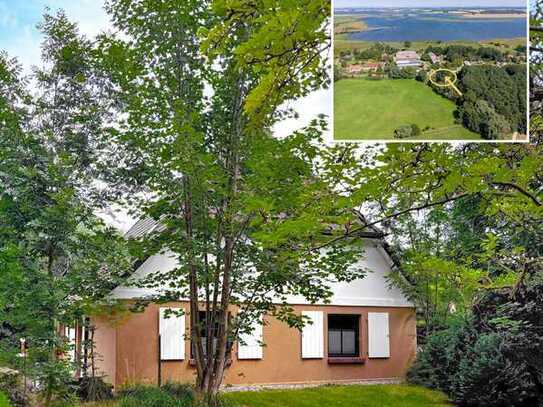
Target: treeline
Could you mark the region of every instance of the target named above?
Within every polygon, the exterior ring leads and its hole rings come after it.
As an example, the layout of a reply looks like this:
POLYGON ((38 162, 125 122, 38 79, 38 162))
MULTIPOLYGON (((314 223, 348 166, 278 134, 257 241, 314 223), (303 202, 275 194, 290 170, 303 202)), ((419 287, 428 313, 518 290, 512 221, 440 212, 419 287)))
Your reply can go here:
POLYGON ((458 117, 464 126, 473 131, 477 132, 487 139, 498 139, 502 136, 517 132, 523 134, 527 133, 526 68, 522 65, 508 65, 503 67, 491 66, 478 66, 464 67, 459 74, 459 88, 464 92, 464 96, 459 101, 458 117))
POLYGON ((506 58, 506 54, 494 47, 476 47, 461 45, 450 45, 446 46, 430 46, 425 50, 425 54, 431 53, 444 56, 447 61, 454 62, 468 60, 472 61, 478 59, 485 61, 503 62, 506 58))
POLYGON ((458 107, 456 115, 459 122, 465 127, 482 135, 484 139, 493 140, 509 137, 514 131, 523 134, 527 133, 526 69, 525 65, 517 64, 513 64, 500 67, 492 65, 465 66, 458 74, 458 87, 463 93, 462 98, 450 88, 442 88, 429 83, 435 92, 454 101, 458 107))
POLYGON ((375 43, 369 48, 365 49, 361 49, 355 48, 351 50, 344 50, 340 51, 339 56, 344 57, 351 55, 356 59, 361 60, 381 60, 384 55, 393 55, 399 51, 400 49, 394 47, 385 43, 375 43))

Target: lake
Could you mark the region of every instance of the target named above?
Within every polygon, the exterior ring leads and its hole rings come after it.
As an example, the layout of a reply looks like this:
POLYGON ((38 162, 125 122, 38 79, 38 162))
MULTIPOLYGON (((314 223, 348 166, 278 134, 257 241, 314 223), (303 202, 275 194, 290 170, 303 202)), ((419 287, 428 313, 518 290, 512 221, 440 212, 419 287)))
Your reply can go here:
POLYGON ((369 27, 367 31, 347 34, 350 40, 380 41, 447 41, 464 40, 477 41, 526 37, 527 35, 526 18, 506 18, 502 19, 484 18, 469 18, 443 13, 432 13, 414 12, 410 10, 409 12, 364 12, 360 19, 366 23, 369 27))

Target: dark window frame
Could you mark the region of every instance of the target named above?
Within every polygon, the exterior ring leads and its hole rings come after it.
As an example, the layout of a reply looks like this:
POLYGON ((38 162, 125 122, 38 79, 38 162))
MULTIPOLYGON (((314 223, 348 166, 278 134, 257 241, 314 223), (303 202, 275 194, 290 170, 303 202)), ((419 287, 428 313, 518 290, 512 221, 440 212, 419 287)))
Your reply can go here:
MULTIPOLYGON (((200 333, 201 338, 204 352, 204 357, 207 358, 205 346, 206 338, 205 334, 206 318, 206 310, 199 310, 200 333)), ((216 335, 218 333, 219 323, 218 321, 215 321, 215 327, 213 327, 214 337, 215 335, 213 347, 212 351, 214 352, 217 340, 216 335)), ((191 338, 190 347, 191 359, 194 359, 195 349, 194 338, 191 338)), ((229 358, 231 353, 232 345, 232 341, 229 339, 227 339, 227 358, 229 358)), ((228 313, 228 324, 232 323, 231 322, 231 315, 232 314, 228 313)))
POLYGON ((332 358, 355 358, 360 357, 361 352, 360 339, 360 333, 361 329, 360 324, 361 318, 361 314, 327 314, 327 322, 328 356, 332 358), (355 349, 354 353, 347 353, 343 351, 343 336, 344 332, 351 331, 353 330, 354 327, 355 335, 355 349), (330 332, 341 332, 341 336, 340 340, 341 346, 341 350, 339 353, 330 351, 330 332), (343 319, 342 323, 345 324, 350 321, 345 321, 351 318, 352 328, 346 327, 335 327, 331 329, 329 325, 339 325, 338 320, 340 320, 343 319), (338 319, 331 324, 331 319, 338 319))

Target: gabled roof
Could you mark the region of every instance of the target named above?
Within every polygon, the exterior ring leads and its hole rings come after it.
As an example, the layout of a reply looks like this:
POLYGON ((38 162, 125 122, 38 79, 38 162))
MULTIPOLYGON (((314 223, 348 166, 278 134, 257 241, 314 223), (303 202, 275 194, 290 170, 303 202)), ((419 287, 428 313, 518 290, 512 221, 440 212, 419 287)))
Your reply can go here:
POLYGON ((415 51, 411 51, 407 50, 408 51, 401 51, 397 52, 395 56, 396 60, 419 60, 420 56, 415 51))
MULTIPOLYGON (((415 306, 398 287, 390 286, 387 282, 387 273, 396 271, 402 274, 398 259, 384 239, 385 234, 363 216, 359 214, 359 221, 350 227, 359 228, 354 231, 345 231, 349 236, 365 240, 369 243, 364 246, 364 258, 360 259, 355 266, 368 267, 371 271, 362 279, 357 279, 351 282, 340 282, 332 283, 330 287, 333 293, 331 303, 336 305, 351 306, 380 306, 411 307, 415 306)), ((141 260, 134 264, 134 273, 132 277, 138 279, 143 278, 150 273, 161 271, 167 272, 178 267, 178 257, 170 251, 166 250, 141 260)), ((142 218, 133 225, 124 236, 128 239, 138 239, 149 233, 162 231, 166 228, 160 221, 149 218, 142 218)), ((121 299, 143 298, 155 295, 161 292, 162 288, 148 288, 121 285, 116 287, 111 293, 112 298, 121 299)), ((301 296, 290 295, 286 301, 291 304, 309 304, 306 299, 301 296)), ((325 235, 333 235, 333 231, 344 228, 342 225, 329 225, 321 232, 325 235)))
MULTIPOLYGON (((156 229, 160 225, 160 221, 148 217, 144 218, 140 218, 125 234, 124 237, 127 239, 135 239, 140 238, 156 229)), ((162 225, 161 229, 164 227, 162 225)))

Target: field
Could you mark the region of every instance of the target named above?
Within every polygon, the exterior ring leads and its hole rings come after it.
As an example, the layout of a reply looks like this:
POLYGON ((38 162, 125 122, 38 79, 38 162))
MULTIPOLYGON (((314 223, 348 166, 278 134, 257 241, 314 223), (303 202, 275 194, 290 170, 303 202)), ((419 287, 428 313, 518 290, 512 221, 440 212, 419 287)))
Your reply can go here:
POLYGON ((353 32, 358 32, 367 29, 367 24, 356 17, 350 16, 337 16, 334 20, 334 30, 335 34, 343 34, 353 32))
POLYGON ((470 131, 455 123, 453 113, 456 107, 453 102, 436 94, 427 86, 420 82, 411 79, 387 80, 344 79, 334 83, 334 136, 335 140, 393 139, 394 130, 402 125, 416 124, 422 129, 428 126, 432 129, 416 138, 421 139, 446 140, 460 140, 481 139, 479 135, 470 131))

